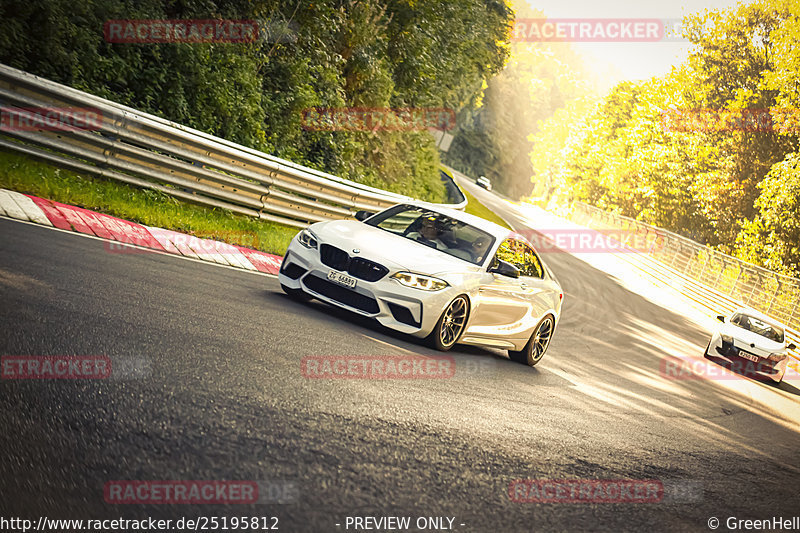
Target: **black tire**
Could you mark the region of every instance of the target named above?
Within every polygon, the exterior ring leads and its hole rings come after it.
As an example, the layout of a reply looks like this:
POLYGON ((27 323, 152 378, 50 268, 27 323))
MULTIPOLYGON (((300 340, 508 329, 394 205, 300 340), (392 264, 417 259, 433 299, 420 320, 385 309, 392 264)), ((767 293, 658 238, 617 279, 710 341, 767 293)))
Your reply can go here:
POLYGON ((540 362, 543 357, 548 347, 553 335, 555 327, 555 318, 551 315, 546 315, 537 325, 530 339, 523 349, 518 351, 512 350, 507 351, 511 360, 533 367, 540 362))
POLYGON ((281 288, 287 295, 296 300, 305 302, 309 301, 313 298, 300 289, 294 289, 290 288, 283 284, 281 284, 281 288))
POLYGON ((464 332, 469 314, 469 301, 465 295, 459 295, 452 301, 446 307, 433 330, 426 339, 430 346, 440 351, 448 351, 454 346, 464 332))

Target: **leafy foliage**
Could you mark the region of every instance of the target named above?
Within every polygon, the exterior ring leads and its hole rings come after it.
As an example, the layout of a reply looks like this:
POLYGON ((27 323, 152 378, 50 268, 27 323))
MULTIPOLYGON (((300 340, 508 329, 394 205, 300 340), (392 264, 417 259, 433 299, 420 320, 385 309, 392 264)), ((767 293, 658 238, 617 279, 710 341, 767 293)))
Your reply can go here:
MULTIPOLYGON (((542 193, 552 179, 552 170, 545 160, 551 161, 550 152, 545 149, 550 139, 540 135, 545 120, 579 100, 587 97, 593 90, 592 83, 588 81, 581 61, 568 43, 534 43, 516 42, 511 45, 511 56, 505 69, 496 77, 489 79, 484 97, 462 111, 459 116, 457 132, 446 158, 450 165, 474 176, 485 175, 491 179, 497 190, 513 197, 542 193), (540 150, 533 162, 529 155, 534 150, 540 150)), ((517 18, 542 17, 541 13, 531 9, 523 2, 519 2, 516 13, 517 18)))
POLYGON ((788 274, 797 274, 800 270, 800 154, 792 153, 783 161, 773 166, 769 174, 759 185, 761 193, 756 202, 757 216, 744 222, 744 227, 737 240, 739 254, 743 259, 761 264, 768 268, 788 274))
POLYGON ((798 106, 800 102, 800 55, 795 44, 800 38, 800 6, 790 0, 764 0, 726 10, 695 14, 684 18, 684 35, 694 44, 687 60, 668 75, 638 83, 624 82, 615 87, 594 110, 581 120, 580 113, 559 113, 544 125, 544 131, 558 131, 565 142, 558 150, 561 155, 554 194, 586 202, 675 231, 727 252, 779 271, 800 275, 800 234, 796 228, 800 215, 800 188, 798 184, 798 106), (749 111, 772 119, 773 127, 747 127, 747 123, 698 123, 697 116, 732 113, 739 116, 749 111), (793 123, 781 122, 788 107, 793 123))
POLYGON ((325 0, 309 2, 270 0, 85 0, 6 0, 0 4, 0 62, 272 154, 365 183, 439 202, 446 196, 438 174, 438 153, 429 132, 398 132, 307 131, 302 125, 303 110, 315 107, 449 107, 457 110, 475 100, 487 78, 497 73, 506 61, 511 12, 502 0, 456 0, 445 3, 429 0, 379 2, 375 0, 325 0), (102 24, 113 19, 216 19, 257 20, 262 28, 260 39, 252 43, 218 43, 118 44, 105 41, 102 24))

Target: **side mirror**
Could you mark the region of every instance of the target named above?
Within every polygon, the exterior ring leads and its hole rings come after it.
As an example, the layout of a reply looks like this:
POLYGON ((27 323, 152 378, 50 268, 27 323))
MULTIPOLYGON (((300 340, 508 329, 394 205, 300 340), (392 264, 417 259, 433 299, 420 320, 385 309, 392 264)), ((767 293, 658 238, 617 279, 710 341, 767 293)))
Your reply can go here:
POLYGON ((721 315, 718 315, 717 318, 720 322, 725 322, 725 316, 721 315))
POLYGON ((360 210, 355 213, 355 218, 360 221, 363 221, 370 217, 374 215, 375 213, 368 211, 364 210, 360 210))
POLYGON ((796 348, 796 345, 794 343, 790 343, 787 347, 789 351, 797 349, 796 348))
POLYGON ((519 278, 519 269, 511 263, 502 260, 498 260, 496 265, 490 267, 487 271, 490 273, 495 273, 509 277, 515 278, 519 278))

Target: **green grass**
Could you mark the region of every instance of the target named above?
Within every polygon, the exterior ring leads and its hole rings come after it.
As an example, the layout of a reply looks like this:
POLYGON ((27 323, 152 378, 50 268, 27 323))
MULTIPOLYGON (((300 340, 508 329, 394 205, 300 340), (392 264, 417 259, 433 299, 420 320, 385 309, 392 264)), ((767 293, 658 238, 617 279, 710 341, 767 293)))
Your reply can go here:
MULTIPOLYGON (((234 214, 229 211, 186 203, 161 192, 138 188, 122 183, 74 173, 24 156, 0 150, 0 187, 104 213, 145 225, 164 228, 205 238, 209 238, 260 250, 279 255, 284 254, 292 237, 297 233, 298 229, 234 214)), ((467 212, 506 227, 510 227, 503 220, 469 193, 464 191, 468 201, 467 212)))
POLYGON ((462 190, 467 199, 468 203, 465 209, 466 212, 485 219, 507 228, 512 229, 504 220, 479 201, 465 189, 462 190))
POLYGON ((279 255, 284 254, 291 239, 297 232, 296 228, 237 215, 225 210, 195 205, 181 201, 161 192, 138 188, 122 183, 78 174, 49 165, 24 156, 0 150, 0 187, 104 213, 146 225, 164 228, 194 235, 198 237, 218 240, 279 255))

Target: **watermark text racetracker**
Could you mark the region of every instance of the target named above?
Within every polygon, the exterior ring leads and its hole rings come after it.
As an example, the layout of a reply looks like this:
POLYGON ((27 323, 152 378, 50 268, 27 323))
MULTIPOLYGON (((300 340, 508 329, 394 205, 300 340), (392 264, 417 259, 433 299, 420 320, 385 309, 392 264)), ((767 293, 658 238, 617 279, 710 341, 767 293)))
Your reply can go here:
POLYGON ((697 502, 703 498, 703 486, 699 481, 688 479, 670 479, 666 480, 654 479, 639 480, 633 479, 521 479, 510 482, 508 489, 508 496, 514 503, 539 504, 666 504, 697 502))
POLYGON ((664 487, 659 480, 590 480, 568 479, 555 480, 545 479, 513 480, 509 486, 509 496, 512 501, 519 503, 657 503, 663 499, 664 487))
POLYGON ((301 374, 308 379, 448 379, 455 376, 456 364, 455 360, 452 356, 388 355, 368 355, 364 356, 345 355, 341 356, 311 356, 303 357, 301 361, 301 374))
POLYGON ((497 361, 488 357, 461 355, 456 357, 449 355, 436 355, 428 356, 409 354, 407 355, 352 355, 330 356, 309 356, 301 358, 301 374, 308 379, 367 379, 384 380, 427 379, 456 379, 493 378, 497 371, 497 361))
POLYGON ((263 480, 255 481, 237 480, 233 481, 225 480, 118 480, 106 482, 103 490, 104 500, 111 504, 222 504, 285 504, 295 502, 299 494, 296 482, 285 480, 263 480))
POLYGON ((511 37, 511 42, 652 42, 684 40, 680 33, 681 19, 667 19, 607 18, 522 18, 515 21, 511 37))
POLYGON ((431 129, 444 130, 453 130, 456 125, 456 115, 454 109, 440 108, 308 108, 303 110, 301 123, 303 128, 310 131, 360 131, 364 132, 387 131, 423 131, 431 129))
POLYGON ((152 363, 149 357, 138 355, 116 355, 112 357, 105 355, 5 355, 0 358, 0 379, 10 382, 18 380, 120 380, 143 379, 149 377, 152 372, 152 363))
POLYGON ((660 120, 663 131, 670 133, 680 133, 743 132, 769 133, 784 134, 797 134, 800 130, 800 109, 794 108, 774 108, 729 110, 723 109, 675 109, 662 110, 660 120))
POLYGON ((91 108, 63 107, 49 107, 45 106, 33 107, 26 107, 0 106, 0 131, 13 132, 42 131, 97 131, 101 129, 103 124, 103 114, 99 109, 91 108))
POLYGON ((112 367, 110 358, 104 355, 92 356, 31 356, 25 355, 13 356, 9 355, 0 357, 0 379, 106 379, 111 375, 112 367))
POLYGON ((126 20, 109 20, 105 22, 103 29, 105 41, 112 43, 138 43, 145 44, 168 43, 240 43, 255 42, 259 35, 259 22, 248 20, 192 20, 188 19, 174 20, 138 20, 128 19, 126 20))
MULTIPOLYGON (((773 382, 772 376, 774 363, 767 360, 757 362, 746 360, 727 361, 720 364, 700 358, 670 356, 661 359, 659 366, 659 374, 666 379, 676 381, 689 381, 706 380, 717 381, 738 380, 744 377, 756 381, 773 382)), ((788 370, 782 380, 795 382, 800 381, 800 374, 792 370, 788 370)))
MULTIPOLYGON (((180 251, 186 251, 188 255, 194 255, 199 257, 229 254, 238 252, 237 246, 255 249, 259 249, 261 243, 259 235, 253 232, 241 231, 218 231, 193 235, 184 234, 176 232, 162 232, 157 232, 160 237, 162 233, 169 236, 169 245, 180 251), (236 242, 236 245, 228 244, 230 242, 236 242)), ((107 252, 117 254, 150 254, 159 253, 153 249, 137 246, 136 235, 123 235, 124 239, 117 241, 105 241, 104 247, 107 252)))
POLYGON ((641 231, 614 229, 599 229, 565 228, 563 229, 545 229, 534 231, 523 231, 518 233, 530 242, 539 253, 556 253, 560 252, 577 253, 650 253, 662 251, 664 246, 664 237, 641 231))

